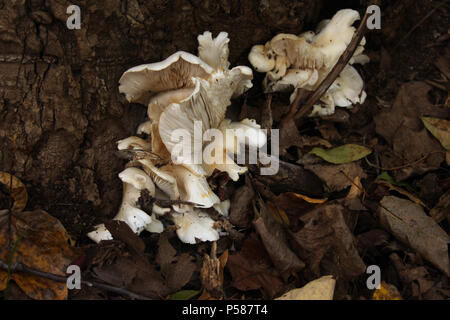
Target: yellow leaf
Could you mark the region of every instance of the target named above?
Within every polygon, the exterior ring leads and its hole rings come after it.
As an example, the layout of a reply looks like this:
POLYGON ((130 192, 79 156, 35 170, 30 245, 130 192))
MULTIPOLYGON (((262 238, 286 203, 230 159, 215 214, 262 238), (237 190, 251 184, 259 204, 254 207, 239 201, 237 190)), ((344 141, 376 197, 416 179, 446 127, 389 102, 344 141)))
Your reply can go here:
MULTIPOLYGON (((61 276, 66 276, 66 270, 69 264, 74 260, 75 256, 74 251, 69 247, 68 243, 69 237, 61 222, 44 211, 40 210, 36 210, 31 212, 21 212, 14 214, 11 218, 11 227, 10 231, 7 217, 0 218, 0 258, 3 262, 8 261, 11 250, 13 244, 17 242, 17 247, 13 257, 12 263, 16 262, 20 262, 29 267, 45 272, 55 274, 61 276), (22 234, 24 236, 18 243, 17 241, 22 234)), ((24 292, 30 297, 34 299, 45 300, 57 300, 66 299, 68 294, 66 284, 24 273, 12 273, 11 277, 24 292)), ((7 272, 0 270, 0 290, 5 290, 7 279, 7 272)))
POLYGON ((347 196, 346 195, 346 199, 353 199, 357 197, 362 193, 363 189, 362 183, 361 182, 360 177, 356 176, 354 179, 349 192, 347 196))
POLYGON ((275 219, 278 223, 285 226, 289 226, 290 224, 289 218, 287 216, 286 212, 282 209, 278 207, 271 202, 266 203, 267 207, 275 219))
POLYGON ((311 198, 307 196, 300 194, 291 192, 287 192, 286 194, 291 197, 298 198, 304 200, 309 203, 316 204, 320 204, 324 203, 329 199, 317 199, 311 198))
POLYGON ((402 300, 402 298, 396 287, 383 281, 380 285, 380 288, 375 290, 372 297, 372 300, 402 300))
POLYGON ((0 183, 4 185, 10 194, 10 197, 15 201, 12 207, 12 211, 15 213, 21 212, 25 208, 27 203, 28 197, 25 185, 16 177, 6 172, 0 171, 0 183))

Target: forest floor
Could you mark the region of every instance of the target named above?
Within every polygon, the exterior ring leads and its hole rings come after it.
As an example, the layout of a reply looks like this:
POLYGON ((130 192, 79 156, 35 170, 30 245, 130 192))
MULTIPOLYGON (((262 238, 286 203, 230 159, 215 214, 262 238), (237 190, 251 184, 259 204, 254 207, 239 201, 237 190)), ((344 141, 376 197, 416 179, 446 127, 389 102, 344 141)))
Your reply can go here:
MULTIPOLYGON (((62 273, 58 266, 74 262, 82 267, 82 279, 104 283, 128 290, 122 293, 83 285, 81 290, 66 290, 57 282, 29 275, 13 276, 8 291, 9 298, 130 299, 130 292, 153 299, 183 298, 202 299, 271 299, 323 276, 333 275, 336 280, 335 299, 450 299, 448 241, 450 226, 450 127, 440 119, 450 120, 449 81, 450 77, 449 4, 444 2, 399 0, 382 6, 382 29, 368 31, 366 51, 371 63, 358 67, 368 96, 365 103, 349 110, 340 108, 330 117, 301 118, 289 132, 290 139, 282 141, 281 167, 279 174, 269 177, 260 176, 254 167, 236 183, 217 173, 209 181, 215 192, 231 202, 230 222, 222 222, 228 234, 219 239, 212 254, 212 243, 182 244, 170 225, 162 235, 144 232, 138 238, 121 224, 112 224, 115 240, 94 244, 85 235, 97 224, 113 217, 118 206, 117 199, 99 211, 95 205, 97 198, 79 201, 80 192, 85 199, 92 189, 104 187, 94 172, 93 177, 82 165, 68 169, 90 182, 88 191, 70 174, 44 185, 21 175, 28 193, 27 211, 18 215, 18 220, 30 226, 22 239, 19 226, 12 238, 23 245, 16 253, 23 256, 20 261, 52 273, 62 273), (354 143, 370 149, 371 153, 362 159, 344 164, 333 164, 309 153, 314 148, 331 148, 354 143), (378 265, 386 293, 376 295, 366 284, 366 267, 378 265), (423 117, 433 118, 428 128, 424 126, 423 117), (39 212, 35 218, 27 218, 25 212, 39 212), (47 234, 40 238, 38 230, 47 234)), ((252 118, 278 129, 280 120, 289 110, 289 94, 273 94, 270 113, 262 112, 267 98, 261 86, 263 75, 255 72, 254 87, 243 97, 233 102, 228 115, 234 119, 252 118)), ((95 131, 107 131, 109 137, 83 141, 80 148, 108 153, 115 158, 114 150, 102 147, 113 138, 119 139, 130 135, 134 128, 121 133, 119 125, 112 133, 101 124, 95 131)), ((112 181, 119 195, 121 184, 117 176, 126 162, 117 158, 109 168, 112 181)), ((0 193, 0 209, 9 207, 12 200, 6 182, 3 178, 0 193)), ((12 242, 5 215, 0 214, 1 230, 0 245, 12 242)), ((135 120, 146 115, 141 107, 131 105, 128 118, 135 120)), ((320 9, 319 18, 331 17, 338 7, 320 9)), ((249 65, 245 53, 233 57, 233 63, 249 65)), ((304 30, 312 29, 321 19, 304 25, 304 30)), ((197 36, 192 35, 191 43, 182 50, 189 51, 197 36)), ((0 284, 6 279, 3 271, 0 275, 0 284)), ((89 164, 89 152, 82 155, 89 164)), ((107 160, 95 164, 109 166, 107 160)), ((364 7, 352 7, 362 13, 364 7)), ((20 182, 15 194, 20 194, 20 182)))

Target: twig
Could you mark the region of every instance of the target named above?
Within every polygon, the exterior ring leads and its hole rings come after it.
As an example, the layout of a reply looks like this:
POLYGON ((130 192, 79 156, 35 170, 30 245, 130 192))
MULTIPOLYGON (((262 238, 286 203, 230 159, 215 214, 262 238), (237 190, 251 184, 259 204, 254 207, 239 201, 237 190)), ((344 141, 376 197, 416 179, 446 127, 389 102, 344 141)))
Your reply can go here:
POLYGON ((393 171, 398 170, 412 166, 423 161, 427 159, 430 155, 438 153, 444 153, 445 155, 445 152, 441 151, 435 151, 429 153, 423 157, 413 162, 405 164, 405 165, 389 168, 384 168, 371 163, 366 156, 365 160, 369 166, 370 166, 383 171, 393 171))
POLYGON ((444 0, 444 1, 440 3, 435 7, 426 15, 415 25, 413 27, 397 44, 393 49, 393 51, 396 51, 398 48, 411 34, 432 15, 435 11, 448 2, 448 0, 444 0))
MULTIPOLYGON (((366 11, 364 16, 361 22, 350 43, 347 47, 331 71, 327 76, 320 84, 317 88, 309 97, 305 103, 301 108, 295 115, 294 119, 298 119, 308 113, 313 106, 323 95, 326 91, 336 79, 344 68, 348 63, 356 50, 362 39, 367 29, 366 24, 368 17, 368 12, 366 11)), ((292 109, 298 109, 297 105, 299 105, 301 99, 296 99, 293 103, 292 109)))
MULTIPOLYGON (((22 272, 54 281, 58 282, 62 282, 66 283, 68 278, 67 277, 41 271, 27 266, 19 262, 12 263, 10 266, 2 261, 0 259, 0 269, 6 270, 10 270, 11 273, 22 272)), ((133 299, 144 300, 152 300, 151 298, 137 294, 126 289, 113 286, 96 282, 81 280, 81 284, 91 287, 107 290, 115 293, 124 295, 128 296, 133 299)))

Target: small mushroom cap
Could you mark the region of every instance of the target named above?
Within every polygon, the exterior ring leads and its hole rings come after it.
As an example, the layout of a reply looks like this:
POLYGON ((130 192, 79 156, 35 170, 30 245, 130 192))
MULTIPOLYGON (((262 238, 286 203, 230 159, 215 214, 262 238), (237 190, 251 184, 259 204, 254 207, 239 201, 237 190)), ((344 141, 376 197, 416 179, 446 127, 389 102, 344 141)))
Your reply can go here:
POLYGON ((179 200, 179 192, 176 180, 171 171, 170 167, 166 166, 159 168, 155 167, 152 161, 148 159, 141 159, 137 161, 142 165, 145 172, 150 175, 157 187, 165 193, 172 200, 179 200))
POLYGON ((160 62, 142 65, 131 68, 124 73, 119 81, 120 82, 119 91, 125 94, 128 101, 147 105, 151 96, 156 93, 166 91, 188 87, 193 87, 192 77, 196 77, 206 79, 215 70, 196 56, 183 51, 179 51, 170 56, 166 59, 160 62))
POLYGON ((173 214, 174 221, 176 225, 177 229, 177 234, 179 238, 182 242, 191 244, 195 244, 197 239, 201 241, 215 241, 219 239, 219 233, 214 227, 215 222, 210 218, 208 214, 198 211, 189 211, 185 213, 177 213, 173 214))
POLYGON ((117 141, 117 144, 118 150, 139 150, 150 151, 151 149, 151 144, 143 139, 135 136, 131 136, 131 137, 117 141))
POLYGON ((161 221, 157 219, 157 218, 154 212, 151 217, 152 219, 151 223, 146 226, 145 229, 146 230, 150 232, 157 233, 161 233, 164 231, 164 227, 161 221))
POLYGON ((254 46, 253 46, 249 54, 248 58, 250 62, 256 71, 261 72, 268 72, 275 68, 275 55, 274 53, 266 52, 265 47, 262 45, 256 45, 254 46))
POLYGON ((95 230, 92 231, 87 234, 88 237, 95 242, 98 243, 103 240, 113 240, 113 238, 110 232, 109 232, 104 224, 100 224, 100 225, 95 226, 95 230))
POLYGON ((144 134, 151 135, 151 130, 152 122, 150 121, 146 121, 138 126, 136 133, 139 135, 144 134))
POLYGON ((366 97, 366 93, 363 89, 363 81, 361 77, 354 67, 347 65, 323 96, 321 98, 322 105, 315 105, 311 114, 312 115, 317 115, 324 116, 333 114, 336 106, 351 108, 355 103, 364 103, 366 97))
POLYGON ((212 38, 211 32, 207 31, 198 36, 198 41, 199 45, 198 50, 200 59, 201 59, 213 68, 217 70, 219 69, 224 70, 228 69, 230 65, 228 61, 229 51, 228 44, 230 40, 228 37, 228 33, 224 32, 220 32, 216 38, 212 38))
POLYGON ((228 217, 231 204, 230 200, 225 200, 221 202, 215 205, 214 204, 214 209, 220 214, 223 216, 228 217))
POLYGON ((152 218, 148 214, 142 210, 126 202, 123 202, 119 211, 114 220, 119 220, 124 222, 132 229, 134 233, 139 234, 152 222, 152 218))
POLYGON ((193 173, 189 170, 183 166, 177 165, 173 165, 172 170, 177 180, 178 188, 180 191, 180 200, 193 203, 200 207, 209 208, 220 202, 220 200, 217 196, 211 189, 205 177, 193 173))
POLYGON ((155 186, 153 182, 150 177, 145 173, 147 172, 137 168, 131 167, 126 169, 119 173, 119 177, 125 184, 129 184, 138 190, 144 190, 144 189, 148 190, 151 196, 155 196, 155 186))

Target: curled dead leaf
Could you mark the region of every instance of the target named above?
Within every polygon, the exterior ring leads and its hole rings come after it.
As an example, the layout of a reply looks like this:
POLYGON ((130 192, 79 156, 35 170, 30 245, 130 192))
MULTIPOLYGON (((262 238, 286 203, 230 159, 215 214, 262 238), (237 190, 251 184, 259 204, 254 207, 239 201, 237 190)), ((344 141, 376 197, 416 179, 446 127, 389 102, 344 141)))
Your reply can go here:
MULTIPOLYGON (((69 265, 76 257, 74 251, 69 245, 69 238, 67 233, 60 221, 44 211, 40 210, 24 212, 17 213, 11 217, 11 231, 9 232, 8 228, 7 217, 0 218, 0 259, 4 262, 8 260, 12 245, 17 242, 16 250, 12 262, 20 262, 29 267, 45 272, 61 276, 66 276, 66 270, 69 265), (21 241, 16 241, 22 236, 21 241)), ((59 300, 66 299, 68 294, 66 284, 23 273, 14 273, 10 276, 26 294, 33 299, 46 300, 50 299, 59 300)), ((0 290, 5 290, 7 279, 7 272, 0 270, 0 290)))

